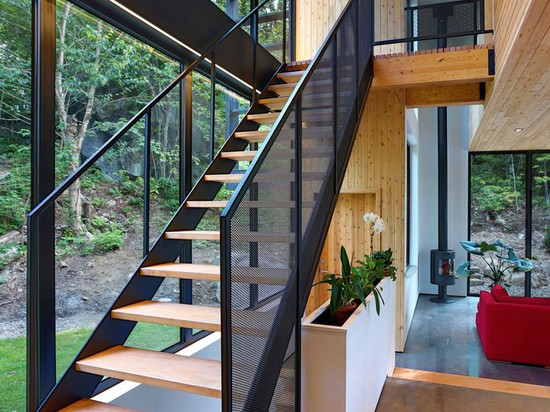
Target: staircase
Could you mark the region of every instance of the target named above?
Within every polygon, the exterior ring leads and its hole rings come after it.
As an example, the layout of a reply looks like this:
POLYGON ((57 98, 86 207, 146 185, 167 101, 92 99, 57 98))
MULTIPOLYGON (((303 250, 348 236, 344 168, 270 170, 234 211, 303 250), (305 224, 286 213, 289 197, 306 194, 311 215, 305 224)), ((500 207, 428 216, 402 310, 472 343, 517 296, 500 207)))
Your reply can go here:
POLYGON ((295 62, 282 65, 204 173, 73 363, 39 409, 43 411, 123 411, 127 409, 93 401, 91 397, 103 378, 107 377, 222 399, 223 411, 299 411, 299 320, 305 308, 319 257, 351 150, 354 133, 372 76, 372 35, 370 28, 359 37, 360 29, 371 26, 360 24, 359 11, 366 13, 365 19, 370 23, 371 0, 351 0, 312 62, 295 62), (137 322, 142 322, 222 333, 222 361, 217 361, 129 347, 125 343, 137 322), (154 301, 154 297, 163 279, 221 281, 222 308, 154 301), (220 242, 221 266, 177 261, 193 240, 220 242), (220 230, 212 231, 196 230, 206 212, 213 209, 221 211, 220 230), (215 200, 222 186, 235 184, 236 188, 230 200, 215 200), (245 173, 238 169, 239 164, 246 167, 245 173))
MULTIPOLYGON (((100 325, 74 364, 74 371, 68 372, 41 410, 56 410, 63 400, 57 398, 56 393, 61 393, 65 380, 72 379, 69 375, 83 373, 95 375, 95 381, 108 377, 219 398, 222 394, 222 362, 122 346, 126 338, 117 340, 115 345, 98 345, 102 350, 97 351, 92 349, 96 344, 94 337, 101 333, 106 323, 124 321, 124 326, 142 322, 185 328, 221 332, 221 308, 154 301, 153 296, 156 290, 145 293, 137 291, 137 283, 146 283, 151 279, 158 287, 165 278, 192 280, 220 281, 221 274, 220 265, 213 265, 175 262, 180 252, 159 262, 157 243, 135 275, 136 281, 130 283, 118 298, 109 314, 100 325)), ((284 66, 267 88, 269 97, 259 99, 216 157, 182 206, 160 242, 179 244, 196 240, 220 241, 220 231, 202 231, 183 226, 191 215, 202 216, 210 209, 224 209, 228 201, 211 200, 224 183, 239 183, 245 174, 232 172, 236 163, 252 161, 259 152, 250 148, 256 148, 268 135, 270 126, 276 121, 284 104, 288 99, 289 93, 278 94, 270 89, 293 90, 308 64, 284 66), (277 107, 263 105, 269 100, 277 100, 277 107), (201 196, 205 192, 213 193, 213 196, 201 196), (231 167, 219 167, 229 163, 231 167), (262 126, 264 130, 258 130, 262 126)), ((292 233, 268 233, 251 232, 239 234, 241 239, 251 239, 257 242, 272 243, 293 241, 292 233)), ((120 410, 120 408, 95 402, 89 399, 80 399, 62 410, 72 411, 89 410, 120 410)), ((249 207, 286 207, 288 204, 253 201, 247 203, 249 207)), ((251 270, 246 274, 246 281, 252 284, 262 283, 262 279, 251 270)), ((284 284, 284 279, 272 278, 266 284, 284 284)), ((293 177, 282 173, 275 178, 286 180, 293 177)), ((182 250, 178 245, 168 250, 182 250)), ((195 228, 201 219, 195 219, 195 228)), ((67 393, 61 397, 66 400, 67 393)))

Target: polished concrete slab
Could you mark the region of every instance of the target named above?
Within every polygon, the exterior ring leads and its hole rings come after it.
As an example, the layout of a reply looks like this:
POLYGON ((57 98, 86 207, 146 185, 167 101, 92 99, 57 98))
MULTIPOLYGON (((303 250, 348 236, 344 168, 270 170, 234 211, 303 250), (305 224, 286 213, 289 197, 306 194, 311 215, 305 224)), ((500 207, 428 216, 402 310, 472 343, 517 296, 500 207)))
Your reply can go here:
POLYGON ((454 386, 396 378, 387 378, 381 397, 376 408, 376 412, 415 412, 419 411, 426 412, 470 412, 474 411, 493 412, 550 412, 550 400, 542 398, 454 386))
POLYGON ((405 348, 404 353, 398 353, 396 359, 396 366, 406 368, 478 377, 550 386, 550 369, 533 366, 499 363, 487 360, 480 343, 475 324, 475 316, 478 301, 477 297, 456 298, 455 304, 438 304, 430 302, 428 295, 421 295, 419 299, 405 348))

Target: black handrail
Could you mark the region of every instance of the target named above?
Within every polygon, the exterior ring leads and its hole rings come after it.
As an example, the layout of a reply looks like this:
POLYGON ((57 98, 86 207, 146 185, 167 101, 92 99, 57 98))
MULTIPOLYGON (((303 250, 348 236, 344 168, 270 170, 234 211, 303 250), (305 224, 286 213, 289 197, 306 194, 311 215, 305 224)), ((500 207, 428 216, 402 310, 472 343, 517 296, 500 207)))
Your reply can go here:
POLYGON ((121 138, 173 89, 194 69, 211 54, 214 49, 225 40, 246 21, 252 16, 256 14, 270 0, 265 0, 252 10, 213 44, 199 57, 183 71, 162 91, 144 107, 117 132, 106 142, 91 156, 87 159, 53 191, 32 210, 28 215, 29 220, 40 214, 45 210, 64 192, 94 164, 100 159, 102 155, 116 143, 121 138))
MULTIPOLYGON (((38 361, 29 362, 27 378, 27 391, 37 398, 28 406, 31 411, 52 400, 53 404, 60 406, 56 402, 67 393, 74 370, 68 370, 60 382, 55 387, 55 373, 53 380, 45 382, 40 373, 42 358, 49 364, 43 369, 55 370, 55 352, 54 348, 55 316, 51 309, 56 307, 53 287, 48 289, 42 288, 42 284, 55 285, 53 266, 53 252, 47 252, 44 256, 39 252, 44 248, 40 245, 43 216, 53 212, 52 207, 60 196, 128 132, 140 121, 145 120, 143 211, 144 230, 143 247, 145 258, 142 262, 159 260, 162 255, 164 261, 174 261, 181 253, 179 242, 172 241, 170 246, 157 247, 158 242, 162 243, 164 238, 160 236, 154 246, 157 253, 149 253, 149 212, 150 164, 151 114, 154 107, 162 101, 173 89, 191 79, 192 71, 206 60, 215 68, 214 50, 252 17, 258 15, 259 11, 268 4, 269 0, 264 0, 227 31, 200 56, 186 67, 171 83, 135 115, 116 133, 105 142, 101 147, 43 199, 28 215, 28 237, 29 259, 28 282, 29 298, 28 347, 28 356, 34 356, 38 361), (51 323, 40 322, 35 314, 42 312, 47 314, 43 317, 51 323), (66 381, 59 396, 56 390, 61 381, 66 381), (40 270, 39 263, 45 261, 46 272, 40 270), (42 399, 47 395, 47 400, 42 399)), ((116 335, 116 339, 126 339, 133 327, 128 325, 114 329, 109 323, 107 314, 93 333, 92 337, 96 335, 97 330, 106 322, 102 331, 108 331, 111 336, 116 335)), ((159 280, 147 281, 147 293, 161 285, 159 280)), ((208 184, 208 190, 202 190, 210 196, 214 196, 215 185, 208 184)), ((134 285, 131 279, 118 299, 125 293, 130 294, 136 291, 127 292, 129 285, 134 285)), ((100 332, 93 343, 104 342, 100 332)), ((260 45, 257 39, 252 39, 254 50, 260 45)), ((89 381, 78 390, 89 390, 89 381)), ((253 77, 253 90, 257 89, 256 77, 253 77)), ((184 209, 184 201, 176 215, 184 209)), ((226 169, 227 165, 225 161, 221 169, 226 169)), ((199 215, 193 215, 193 219, 200 219, 199 215)), ((84 348, 94 339, 90 338, 84 348)), ((47 226, 44 230, 54 230, 47 226)), ((289 3, 285 0, 284 7, 289 3)), ((212 169, 212 163, 207 169, 212 169)), ((182 336, 183 341, 188 340, 182 336)))
POLYGON ((443 35, 433 35, 425 36, 409 37, 396 39, 375 41, 374 46, 414 42, 419 41, 436 40, 442 38, 451 38, 458 37, 475 36, 485 34, 492 34, 495 32, 491 29, 487 30, 480 30, 463 32, 451 33, 443 35))
MULTIPOLYGON (((232 390, 246 390, 244 402, 237 400, 239 410, 269 410, 279 381, 280 371, 285 362, 289 361, 290 339, 294 332, 295 410, 300 409, 300 379, 299 320, 305 308, 308 292, 313 281, 311 269, 319 257, 321 249, 320 241, 328 231, 329 217, 334 209, 339 186, 342 182, 345 169, 342 165, 349 159, 352 138, 372 75, 372 31, 365 37, 363 46, 367 49, 368 61, 359 61, 361 39, 358 28, 360 24, 373 25, 369 18, 359 22, 359 9, 367 4, 366 16, 372 16, 373 0, 351 0, 346 6, 284 105, 258 153, 251 163, 221 215, 220 223, 222 250, 221 260, 222 280, 222 409, 226 411, 235 410, 232 390), (260 328, 268 333, 267 343, 258 352, 259 360, 249 367, 254 368, 253 378, 248 371, 244 372, 246 383, 240 382, 234 386, 234 375, 238 379, 243 368, 239 353, 248 356, 243 349, 243 336, 239 336, 238 349, 233 352, 233 320, 237 326, 244 320, 233 313, 232 264, 232 231, 239 232, 239 225, 248 229, 238 213, 247 193, 254 190, 255 180, 265 163, 269 164, 270 151, 276 144, 278 137, 289 122, 295 133, 294 142, 291 171, 295 179, 291 184, 290 200, 295 196, 290 219, 286 221, 295 239, 291 243, 292 256, 289 261, 289 274, 274 315, 272 321, 264 321, 260 328), (328 161, 326 172, 320 182, 320 187, 315 191, 317 198, 307 221, 302 216, 303 211, 301 184, 304 173, 302 169, 302 100, 309 82, 313 79, 325 58, 332 59, 334 66, 340 57, 335 51, 340 48, 340 43, 344 49, 343 58, 349 57, 353 72, 352 79, 357 82, 352 86, 356 92, 342 123, 346 127, 339 129, 338 98, 339 87, 334 72, 332 76, 334 97, 332 134, 334 138, 333 157, 328 161), (354 50, 347 50, 345 29, 355 24, 357 29, 349 32, 355 41, 354 50), (319 207, 320 203, 328 199, 331 206, 319 207), (295 112, 296 118, 290 118, 295 112)), ((238 269, 234 283, 240 284, 238 269)), ((240 307, 238 301, 235 307, 239 310, 250 310, 240 307)))
POLYGON ((235 212, 245 194, 245 189, 249 187, 253 179, 266 157, 276 137, 281 131, 293 108, 297 102, 306 86, 314 71, 320 62, 322 57, 333 39, 334 35, 340 27, 346 16, 348 11, 352 6, 353 1, 350 1, 343 10, 338 19, 318 51, 308 66, 304 74, 299 81, 283 107, 279 116, 271 128, 262 146, 248 168, 222 213, 220 218, 230 218, 235 212))

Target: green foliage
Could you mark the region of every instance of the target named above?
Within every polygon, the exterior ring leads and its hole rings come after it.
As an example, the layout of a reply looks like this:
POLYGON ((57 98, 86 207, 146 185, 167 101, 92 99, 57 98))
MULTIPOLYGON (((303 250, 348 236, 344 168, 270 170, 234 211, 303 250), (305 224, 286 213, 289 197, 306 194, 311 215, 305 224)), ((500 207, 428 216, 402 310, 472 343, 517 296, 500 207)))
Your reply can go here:
POLYGON ((471 182, 472 206, 476 209, 484 212, 493 219, 498 218, 499 214, 508 209, 518 211, 525 206, 525 201, 524 197, 525 189, 525 155, 509 155, 477 155, 472 158, 471 171, 471 182))
POLYGON ((4 234, 12 230, 18 230, 25 224, 26 212, 30 199, 30 149, 27 144, 14 137, 9 137, 1 138, 0 134, 0 153, 2 153, 2 158, 0 158, 0 235, 4 234))
POLYGON ((381 289, 377 284, 388 275, 394 282, 396 279, 396 268, 392 265, 393 261, 393 253, 391 249, 387 249, 389 250, 374 252, 370 255, 365 255, 363 260, 359 260, 355 263, 358 265, 352 268, 352 269, 359 280, 360 279, 362 289, 365 296, 372 294, 374 298, 376 310, 379 316, 381 305, 385 303, 381 295, 381 289))
POLYGON ((96 250, 100 252, 105 252, 117 249, 124 245, 124 232, 120 229, 112 229, 101 233, 99 233, 94 236, 93 243, 96 250))
POLYGON ((329 274, 324 276, 323 280, 313 285, 328 284, 331 286, 330 312, 333 316, 338 309, 344 306, 348 306, 352 304, 354 299, 358 299, 365 304, 365 298, 360 280, 352 270, 347 253, 344 247, 341 245, 340 253, 342 272, 341 274, 329 274))
MULTIPOLYGON (((26 253, 26 248, 24 245, 17 243, 7 243, 0 246, 0 271, 4 269, 12 262, 22 256, 26 253)), ((4 283, 0 278, 0 284, 4 283)))
MULTIPOLYGON (((461 246, 469 253, 481 257, 489 269, 488 273, 483 272, 483 275, 489 278, 492 282, 490 287, 504 282, 511 271, 518 272, 524 272, 532 270, 535 266, 531 260, 526 258, 518 258, 512 247, 498 239, 491 243, 484 241, 480 242, 468 241, 461 241, 461 246)), ((471 261, 466 261, 457 267, 455 275, 461 277, 466 277, 476 272, 471 266, 471 261)))

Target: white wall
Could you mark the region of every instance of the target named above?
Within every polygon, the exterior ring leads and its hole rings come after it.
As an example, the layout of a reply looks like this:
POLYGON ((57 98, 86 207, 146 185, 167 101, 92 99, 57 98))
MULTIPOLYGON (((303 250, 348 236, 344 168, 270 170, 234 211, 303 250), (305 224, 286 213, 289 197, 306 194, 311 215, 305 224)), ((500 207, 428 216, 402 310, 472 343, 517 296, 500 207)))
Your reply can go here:
MULTIPOLYGON (((437 108, 419 109, 419 227, 419 287, 420 293, 437 294, 437 285, 430 284, 430 249, 437 249, 438 238, 437 229, 438 210, 437 203, 437 186, 438 182, 437 163, 437 108)), ((448 184, 449 248, 456 251, 456 265, 466 260, 466 254, 459 244, 460 240, 467 240, 468 208, 468 141, 469 135, 468 107, 448 107, 448 184)), ((448 288, 449 295, 462 296, 467 295, 467 284, 466 279, 457 279, 456 284, 448 288)))
POLYGON ((410 179, 410 191, 411 195, 410 204, 410 222, 407 222, 410 228, 409 251, 410 251, 409 264, 405 271, 404 288, 404 341, 406 341, 411 325, 419 294, 419 279, 418 275, 419 227, 418 211, 419 205, 419 179, 418 174, 419 168, 419 164, 418 160, 419 156, 419 133, 417 111, 408 109, 406 112, 406 127, 407 143, 410 147, 411 152, 410 157, 410 165, 409 169, 411 174, 410 179))

